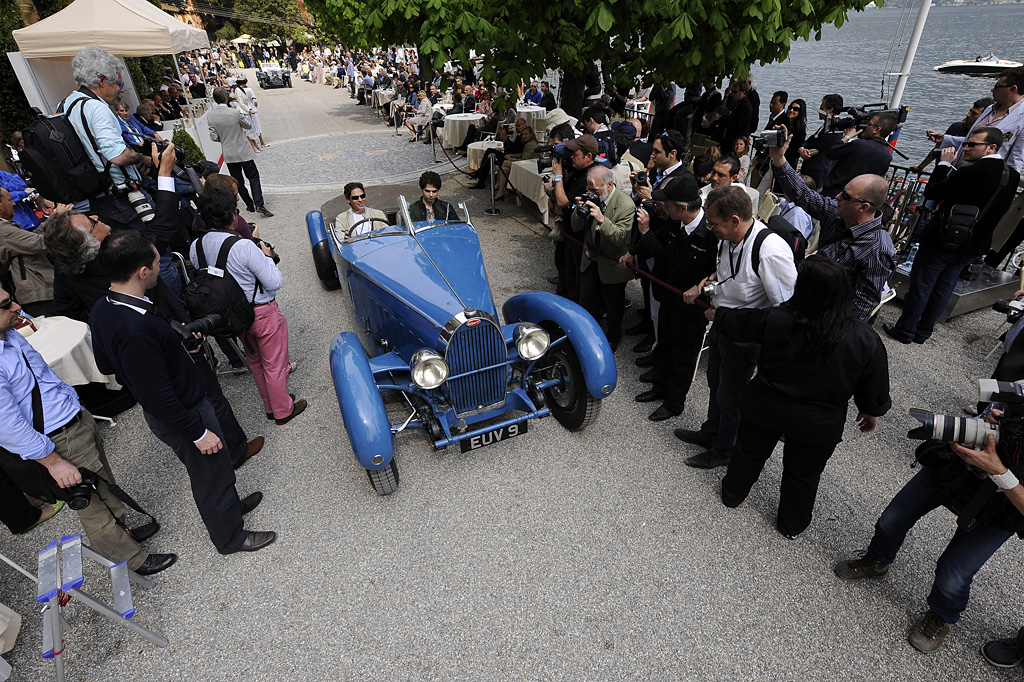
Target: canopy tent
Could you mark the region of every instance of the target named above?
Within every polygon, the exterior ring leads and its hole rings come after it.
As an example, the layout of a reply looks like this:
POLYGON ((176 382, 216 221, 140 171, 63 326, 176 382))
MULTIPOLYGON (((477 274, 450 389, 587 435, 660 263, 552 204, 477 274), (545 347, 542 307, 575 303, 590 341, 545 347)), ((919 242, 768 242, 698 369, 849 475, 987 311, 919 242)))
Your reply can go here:
POLYGON ((230 41, 231 43, 238 44, 247 44, 252 42, 252 37, 248 34, 244 34, 230 41))
POLYGON ((210 44, 206 32, 191 26, 169 15, 145 0, 75 0, 72 4, 59 12, 30 26, 13 31, 13 36, 23 57, 27 59, 50 58, 70 58, 87 45, 96 45, 118 56, 148 56, 160 54, 175 54, 195 49, 209 48, 210 44))

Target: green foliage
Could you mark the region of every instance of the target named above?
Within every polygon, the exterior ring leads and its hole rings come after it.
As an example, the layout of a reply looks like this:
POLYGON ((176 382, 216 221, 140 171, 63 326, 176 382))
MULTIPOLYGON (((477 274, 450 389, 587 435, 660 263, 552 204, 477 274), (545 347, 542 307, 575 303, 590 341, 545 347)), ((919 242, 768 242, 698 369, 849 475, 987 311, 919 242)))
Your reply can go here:
POLYGON ((58 12, 71 4, 72 0, 35 0, 35 5, 40 19, 44 19, 58 12))
POLYGON ((172 77, 174 73, 174 58, 170 55, 155 55, 147 57, 126 57, 125 61, 140 98, 144 98, 148 91, 159 89, 167 68, 171 69, 172 77))
POLYGON ((185 162, 192 164, 205 160, 205 156, 196 142, 187 131, 180 129, 173 132, 172 141, 176 148, 184 150, 185 156, 185 162))
POLYGON ((11 33, 24 25, 22 20, 18 0, 0 0, 0 94, 0 137, 5 142, 9 140, 11 133, 22 128, 30 122, 31 116, 30 108, 9 60, 5 57, 7 52, 17 52, 18 48, 11 33))
POLYGON ((238 27, 238 26, 226 21, 223 26, 216 30, 211 37, 212 42, 229 41, 240 36, 243 32, 238 27))
MULTIPOLYGON (((299 0, 236 0, 234 6, 237 11, 249 13, 275 20, 286 21, 297 21, 299 13, 299 0)), ((276 38, 283 41, 284 38, 292 37, 296 30, 292 27, 254 21, 244 21, 239 28, 239 33, 232 37, 242 34, 248 34, 258 40, 268 40, 276 38)), ((306 31, 300 30, 300 34, 306 31)))

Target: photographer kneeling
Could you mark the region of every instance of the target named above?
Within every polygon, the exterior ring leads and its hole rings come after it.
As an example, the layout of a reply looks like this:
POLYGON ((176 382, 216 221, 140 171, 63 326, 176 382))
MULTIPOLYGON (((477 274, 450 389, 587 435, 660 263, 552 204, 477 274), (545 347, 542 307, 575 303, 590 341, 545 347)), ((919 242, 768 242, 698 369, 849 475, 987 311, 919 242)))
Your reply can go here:
MULTIPOLYGON (((994 425, 1003 416, 1001 403, 993 403, 975 420, 930 415, 925 426, 911 432, 911 437, 925 436, 950 438, 954 429, 964 440, 964 432, 986 434, 984 450, 973 450, 956 443, 928 439, 917 448, 917 458, 924 466, 896 495, 876 522, 874 535, 866 552, 859 558, 842 560, 835 566, 835 574, 846 581, 885 577, 908 532, 921 518, 943 505, 958 515, 958 529, 937 561, 933 585, 927 600, 929 610, 908 638, 910 643, 923 653, 932 653, 939 648, 967 605, 974 576, 995 552, 1014 534, 1024 533, 1024 489, 1017 478, 1024 477, 1024 466, 1016 457, 1010 470, 997 451, 996 438, 980 419, 994 425)), ((1000 428, 1000 452, 1017 444, 1013 427, 1020 425, 1020 416, 1013 416, 1014 424, 1000 428)), ((1020 387, 1024 381, 1015 384, 999 383, 999 397, 1009 396, 1018 403, 1024 403, 1020 387)), ((1017 404, 1010 407, 1017 413, 1023 405, 1017 404)))

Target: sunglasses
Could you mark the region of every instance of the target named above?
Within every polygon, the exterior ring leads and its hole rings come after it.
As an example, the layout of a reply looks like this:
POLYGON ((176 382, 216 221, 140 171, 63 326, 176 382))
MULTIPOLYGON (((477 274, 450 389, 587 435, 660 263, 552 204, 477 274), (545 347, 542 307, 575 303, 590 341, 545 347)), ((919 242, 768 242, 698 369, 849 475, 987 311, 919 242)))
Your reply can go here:
POLYGON ((850 195, 844 188, 840 193, 841 198, 845 200, 865 204, 871 206, 872 202, 859 198, 850 195))
POLYGON ((972 148, 978 146, 988 146, 989 143, 985 142, 969 141, 962 143, 962 146, 972 148))
POLYGON ((1005 88, 1013 87, 1013 85, 1011 84, 1002 84, 996 83, 998 84, 994 85, 992 89, 995 90, 1005 88))
POLYGON ((800 112, 801 111, 801 107, 793 106, 791 106, 787 109, 790 111, 800 112))
POLYGON ((361 195, 353 195, 349 198, 354 201, 357 200, 364 200, 365 198, 365 194, 361 195))
POLYGON ((10 310, 14 302, 12 298, 8 297, 4 302, 0 303, 0 310, 10 310))

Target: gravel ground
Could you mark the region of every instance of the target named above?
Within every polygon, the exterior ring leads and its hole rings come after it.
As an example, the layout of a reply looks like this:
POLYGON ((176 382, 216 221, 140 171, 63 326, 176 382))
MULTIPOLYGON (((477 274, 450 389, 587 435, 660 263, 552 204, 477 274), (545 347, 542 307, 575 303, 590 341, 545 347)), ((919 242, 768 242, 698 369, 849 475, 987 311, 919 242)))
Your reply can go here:
MULTIPOLYGON (((1019 626, 1019 603, 1003 586, 1018 584, 1021 544, 1012 538, 977 576, 969 608, 938 654, 923 656, 905 638, 925 609, 936 557, 956 526, 951 514, 939 509, 914 529, 886 580, 846 584, 831 573, 835 560, 865 547, 877 516, 913 471, 909 406, 956 414, 975 398, 975 377, 988 377, 996 361, 985 357, 1001 328, 1000 316, 985 310, 943 325, 923 347, 887 341, 894 407, 875 434, 861 435, 852 423, 823 477, 813 524, 797 541, 784 540, 773 528, 781 469, 777 452, 744 506, 729 511, 716 499, 723 470, 697 471, 682 464, 694 450, 674 439, 672 428, 699 426, 708 400, 702 371, 693 387, 687 411, 675 420, 652 425, 633 396, 643 390, 628 343, 619 348, 620 380, 596 423, 582 433, 568 434, 553 419, 533 423, 527 436, 462 455, 455 448, 433 453, 422 435, 408 434, 397 440, 403 487, 389 498, 377 497, 351 454, 331 385, 326 349, 336 333, 354 327, 344 299, 317 286, 303 216, 336 195, 347 180, 377 178, 375 184, 404 183, 432 165, 429 148, 392 134, 342 91, 296 81, 294 88, 259 92, 265 137, 274 145, 258 157, 274 219, 260 219, 264 237, 278 244, 286 282, 278 298, 289 320, 292 358, 301 362, 289 385, 310 403, 307 412, 284 427, 269 426, 250 376, 228 377, 221 382, 249 436, 266 435, 266 447, 238 476, 238 491, 264 490, 266 500, 249 518, 250 528, 277 530, 280 540, 262 552, 222 557, 212 548, 195 509, 181 464, 149 432, 137 407, 104 432, 118 481, 161 519, 164 528, 146 547, 181 555, 150 592, 136 591, 137 621, 170 637, 171 645, 161 650, 74 603, 68 608, 67 669, 71 680, 188 680, 375 679, 402 680, 735 680, 941 680, 1017 679, 986 664, 977 652, 984 641, 1009 635, 1019 626)), ((466 191, 463 176, 446 175, 442 196, 468 201, 480 238, 496 302, 529 288, 544 288, 553 271, 550 243, 525 211, 506 202, 497 218, 484 215, 486 193, 466 191)), ((0 599, 26 616, 18 647, 8 656, 20 681, 52 676, 52 663, 39 659, 40 620, 31 583, 1 565, 0 599)), ((0 551, 34 571, 36 551, 58 534, 81 531, 74 513, 68 511, 24 537, 0 536, 0 551)), ((109 586, 93 569, 84 589, 109 598, 109 586)), ((899 303, 881 312, 881 321, 895 321, 899 303)), ((633 282, 628 294, 637 308, 641 291, 633 282)))

